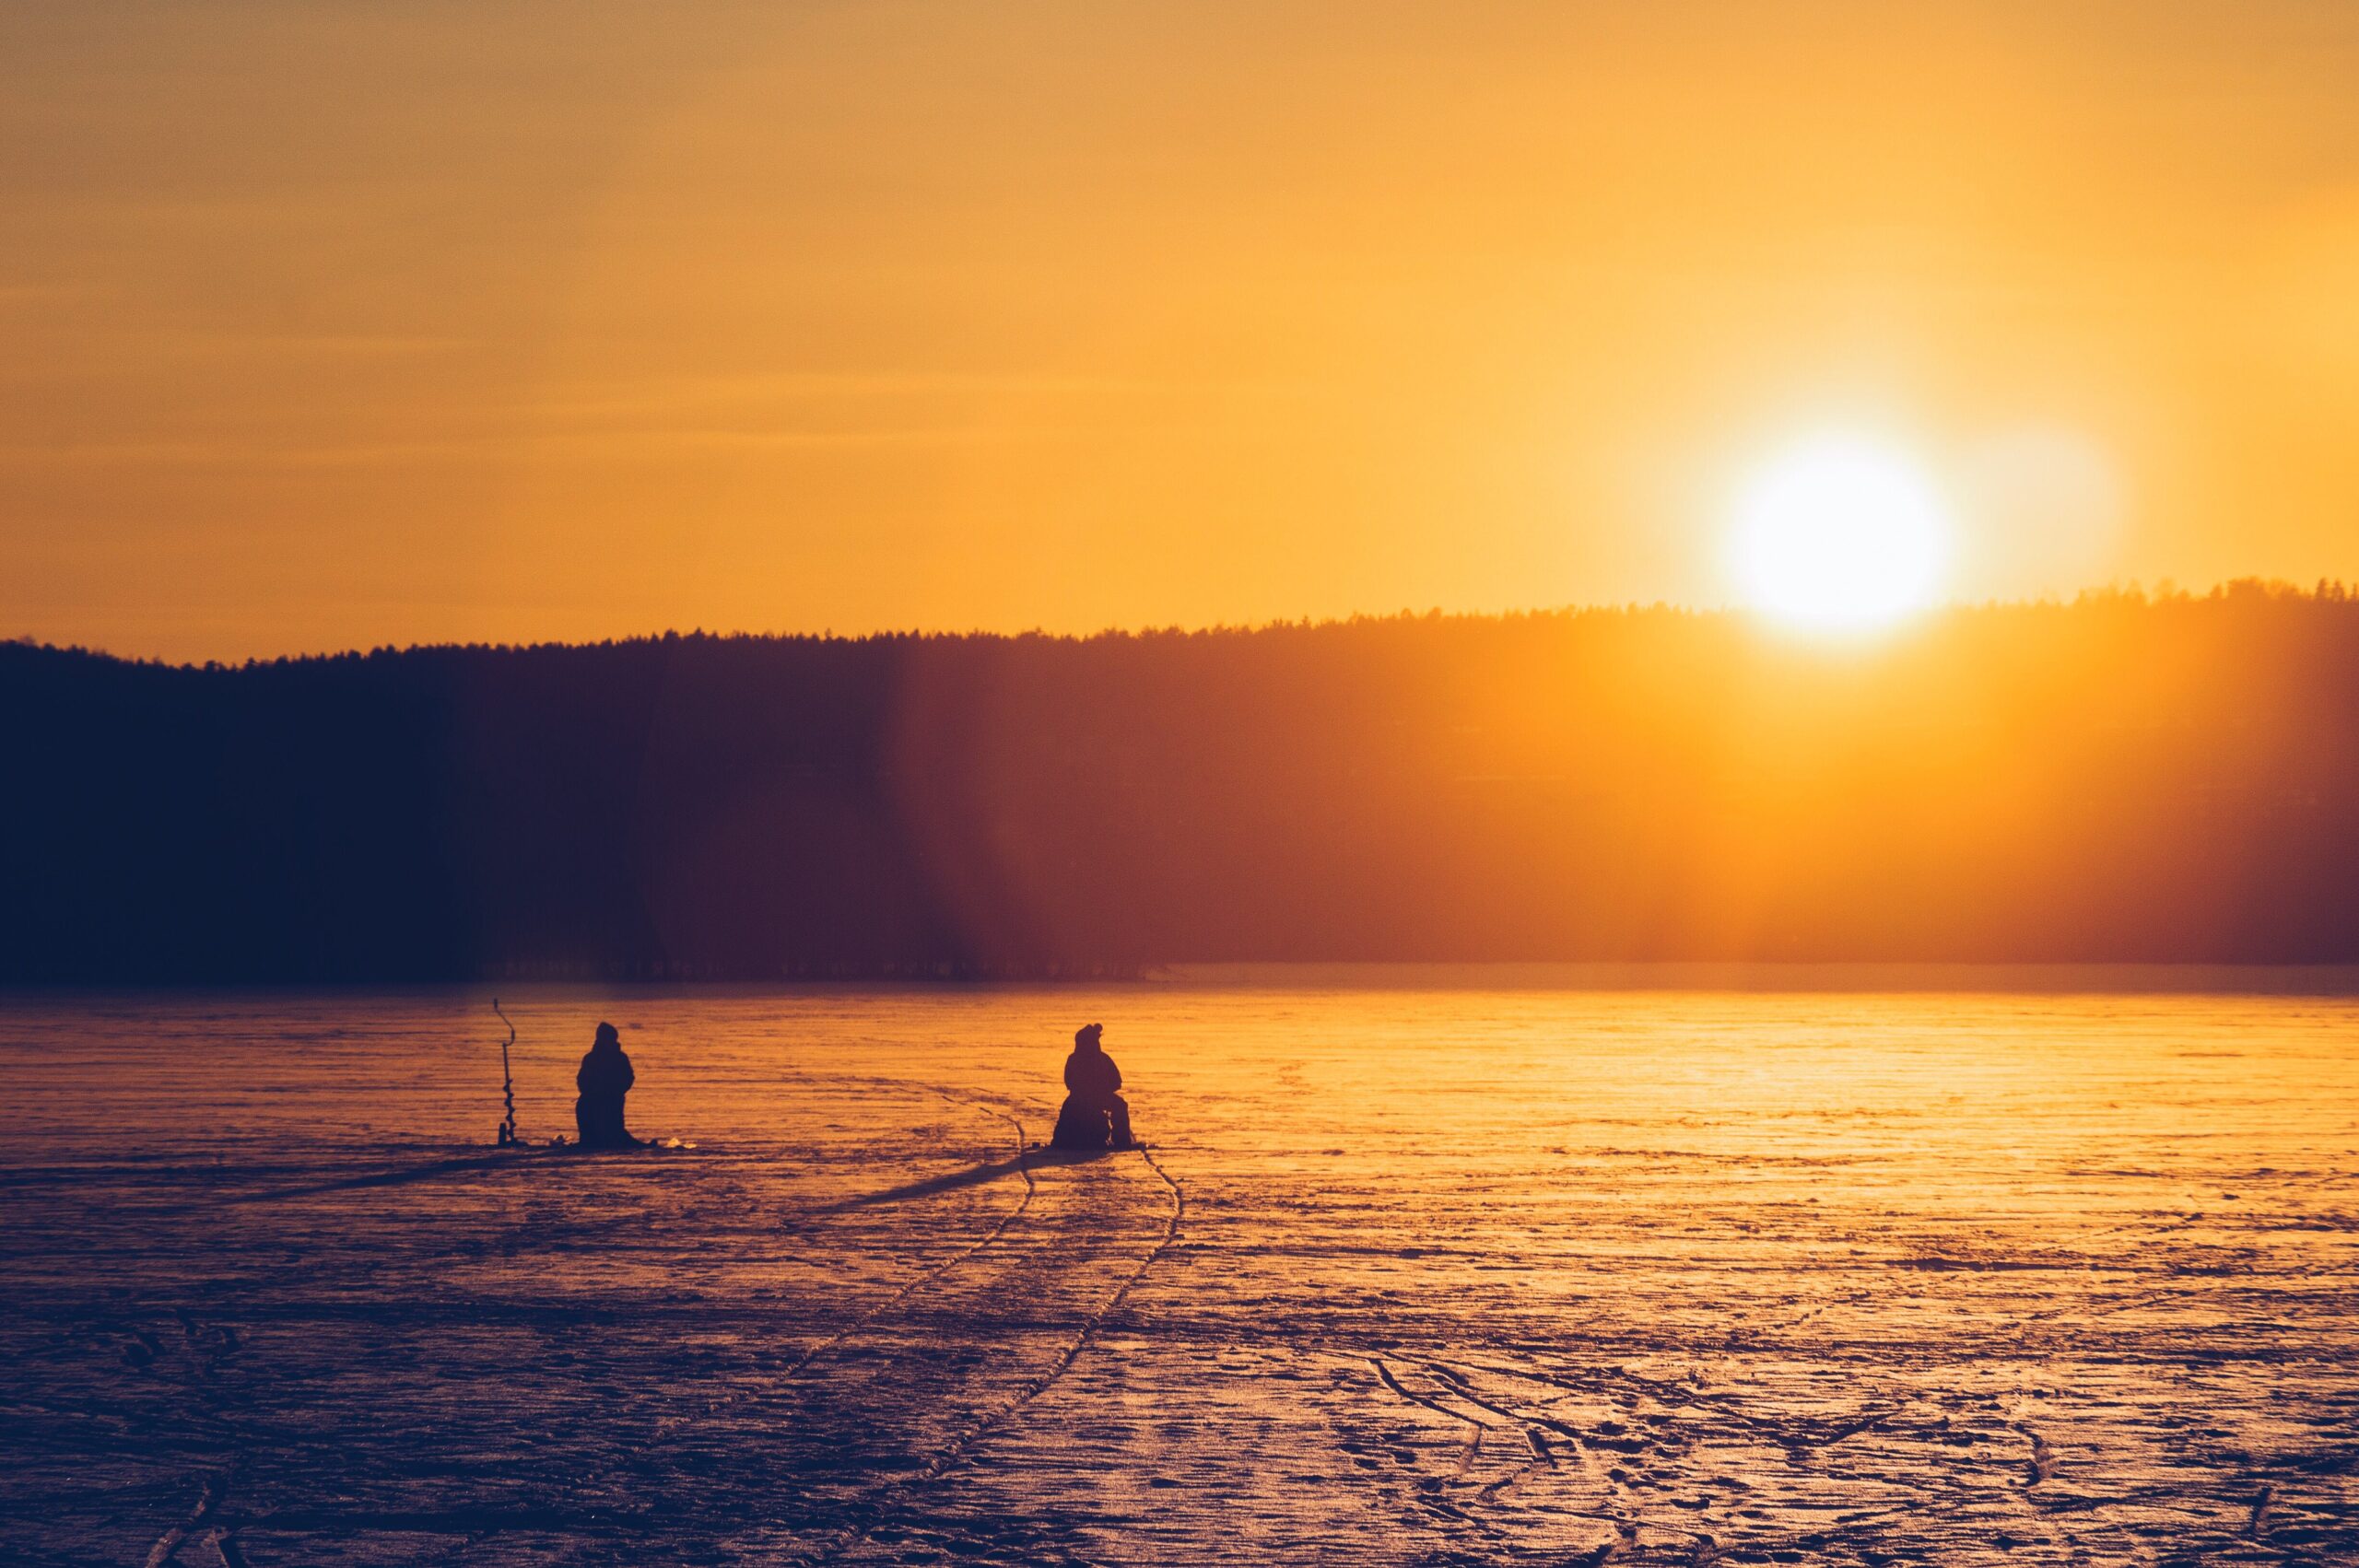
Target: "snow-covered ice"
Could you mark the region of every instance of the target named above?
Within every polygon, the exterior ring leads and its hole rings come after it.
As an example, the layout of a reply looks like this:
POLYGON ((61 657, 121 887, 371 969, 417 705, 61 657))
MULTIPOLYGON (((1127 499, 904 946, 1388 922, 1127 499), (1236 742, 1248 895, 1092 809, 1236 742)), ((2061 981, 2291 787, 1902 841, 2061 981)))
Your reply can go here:
POLYGON ((17 998, 1 1003, 0 1561, 35 1564, 1018 1562, 2359 1562, 2358 1004, 2334 998, 2203 995, 1622 991, 1279 983, 1267 978, 1094 989, 519 992, 518 1099, 528 1138, 570 1129, 570 1071, 599 1017, 616 1021, 639 1070, 633 1125, 697 1146, 614 1156, 497 1149, 499 1031, 478 993, 17 998), (1152 1156, 1017 1157, 1050 1128, 1072 1028, 1102 1020, 1152 1156))

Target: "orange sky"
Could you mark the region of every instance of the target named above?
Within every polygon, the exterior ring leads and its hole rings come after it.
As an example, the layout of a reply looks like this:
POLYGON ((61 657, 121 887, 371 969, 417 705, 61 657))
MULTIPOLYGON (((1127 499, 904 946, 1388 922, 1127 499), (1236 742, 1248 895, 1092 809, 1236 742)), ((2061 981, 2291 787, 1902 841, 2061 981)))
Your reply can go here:
POLYGON ((0 10, 0 632, 171 657, 227 657, 417 640, 592 638, 663 629, 1095 626, 1726 596, 1717 540, 1734 476, 1788 432, 1832 423, 1880 430, 1921 454, 1956 497, 1965 533, 1952 592, 2011 596, 2118 579, 2359 577, 2359 15, 2350 4, 1485 5, 1114 3, 112 5, 0 10))

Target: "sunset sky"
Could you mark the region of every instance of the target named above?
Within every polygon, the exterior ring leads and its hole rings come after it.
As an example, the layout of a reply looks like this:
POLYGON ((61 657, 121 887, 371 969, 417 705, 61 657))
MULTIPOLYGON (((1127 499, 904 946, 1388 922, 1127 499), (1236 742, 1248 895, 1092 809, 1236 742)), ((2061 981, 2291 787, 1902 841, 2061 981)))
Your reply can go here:
POLYGON ((593 638, 661 629, 1093 628, 1628 601, 1727 602, 1731 495, 1790 443, 1835 430, 1907 454, 1955 518, 1945 597, 2023 596, 2118 580, 2359 577, 2359 17, 2348 0, 1874 5, 918 4, 15 5, 0 24, 0 633, 184 659, 452 639, 593 638))

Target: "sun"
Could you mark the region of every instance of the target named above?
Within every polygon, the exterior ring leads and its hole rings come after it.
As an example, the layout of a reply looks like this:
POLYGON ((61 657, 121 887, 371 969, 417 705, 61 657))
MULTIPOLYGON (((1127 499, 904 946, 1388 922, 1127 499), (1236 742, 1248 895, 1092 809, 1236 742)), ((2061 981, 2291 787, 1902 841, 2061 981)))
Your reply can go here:
POLYGON ((1728 531, 1729 567, 1743 603, 1768 618, 1794 629, 1823 634, 1856 634, 1889 626, 1933 603, 1949 560, 1954 532, 1948 508, 1926 468, 1896 446, 1860 436, 1832 435, 1802 439, 1778 451, 1748 476, 1734 497, 1728 531))

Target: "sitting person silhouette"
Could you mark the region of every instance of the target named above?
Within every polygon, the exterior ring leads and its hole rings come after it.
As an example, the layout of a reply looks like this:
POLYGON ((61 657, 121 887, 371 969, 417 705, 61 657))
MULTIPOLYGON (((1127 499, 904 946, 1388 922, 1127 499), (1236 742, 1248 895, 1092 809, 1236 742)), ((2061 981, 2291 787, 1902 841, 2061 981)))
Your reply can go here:
POLYGON ((613 1024, 599 1023, 593 1047, 583 1057, 576 1080, 580 1094, 576 1106, 580 1145, 586 1148, 623 1148, 639 1146, 640 1141, 628 1132, 625 1123, 625 1098, 636 1080, 629 1059, 620 1047, 618 1034, 613 1024))
POLYGON ((1074 1047, 1064 1065, 1064 1082, 1068 1091, 1051 1139, 1051 1147, 1097 1150, 1133 1147, 1127 1102, 1118 1094, 1122 1082, 1119 1068, 1101 1047, 1102 1024, 1092 1024, 1076 1032, 1074 1047))

